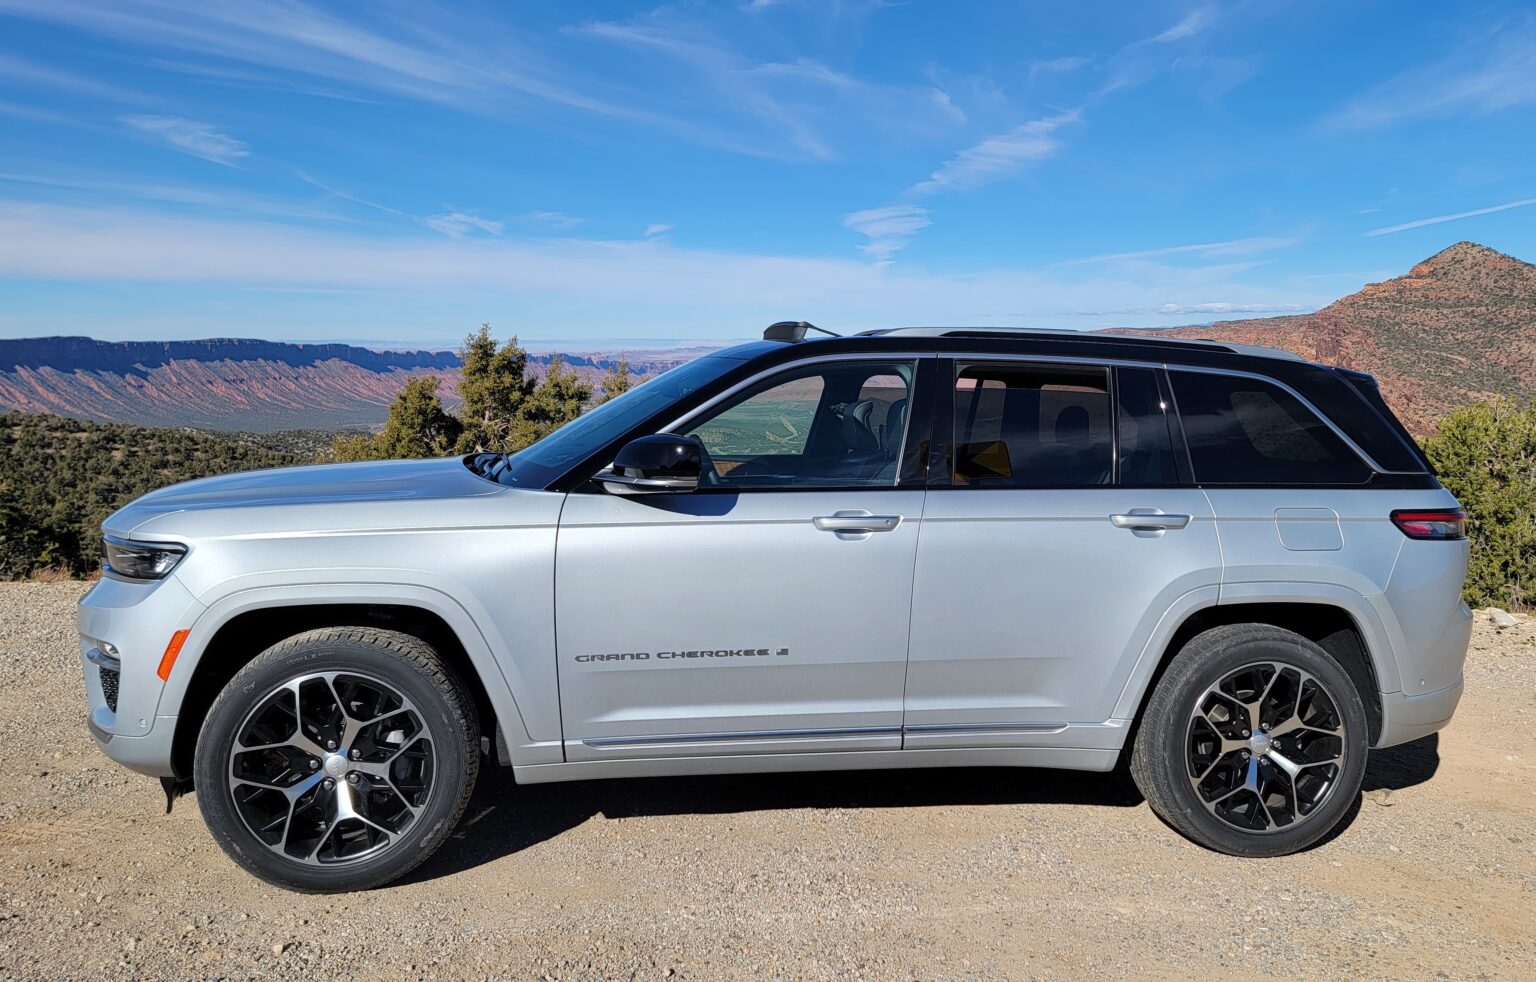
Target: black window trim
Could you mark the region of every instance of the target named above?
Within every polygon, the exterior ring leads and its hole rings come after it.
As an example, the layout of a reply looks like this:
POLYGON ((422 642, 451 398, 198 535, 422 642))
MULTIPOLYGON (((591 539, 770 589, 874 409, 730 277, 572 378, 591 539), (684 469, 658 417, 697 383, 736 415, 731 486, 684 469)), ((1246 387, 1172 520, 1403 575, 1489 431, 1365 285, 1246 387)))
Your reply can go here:
MULTIPOLYGON (((1280 380, 1263 374, 1232 369, 1196 367, 1170 363, 1164 366, 1167 372, 1189 372, 1199 374, 1243 378, 1269 384, 1287 393, 1339 438, 1365 465, 1370 473, 1364 481, 1353 484, 1332 483, 1312 486, 1343 488, 1356 488, 1369 486, 1377 475, 1411 473, 1387 471, 1324 413, 1294 388, 1280 380)), ((1199 486, 1224 487, 1297 487, 1302 485, 1279 485, 1263 483, 1225 483, 1200 481, 1196 472, 1194 477, 1199 486)))
POLYGON ((1086 359, 1057 356, 1047 356, 961 353, 941 359, 937 377, 949 381, 940 387, 943 397, 936 398, 933 416, 933 446, 928 458, 927 487, 933 489, 976 491, 1043 491, 1102 490, 1119 488, 1119 436, 1115 413, 1118 402, 1118 366, 1158 368, 1156 364, 1107 359, 1086 359), (1039 368, 1045 370, 1068 368, 1100 369, 1105 372, 1105 387, 1111 411, 1111 472, 1109 482, 1093 484, 992 485, 961 485, 953 483, 955 441, 954 394, 960 372, 969 367, 1002 365, 1039 368))
POLYGON ((700 487, 688 493, 719 495, 805 493, 910 491, 923 489, 923 460, 911 443, 912 435, 921 424, 920 413, 932 417, 931 408, 924 406, 922 399, 932 400, 932 366, 937 360, 932 352, 902 350, 889 352, 874 351, 814 357, 779 363, 744 378, 690 408, 684 413, 652 431, 658 433, 680 433, 702 415, 740 394, 776 377, 827 364, 846 362, 864 362, 877 365, 909 362, 914 366, 908 401, 909 406, 895 482, 891 484, 822 486, 818 485, 758 487, 700 487))

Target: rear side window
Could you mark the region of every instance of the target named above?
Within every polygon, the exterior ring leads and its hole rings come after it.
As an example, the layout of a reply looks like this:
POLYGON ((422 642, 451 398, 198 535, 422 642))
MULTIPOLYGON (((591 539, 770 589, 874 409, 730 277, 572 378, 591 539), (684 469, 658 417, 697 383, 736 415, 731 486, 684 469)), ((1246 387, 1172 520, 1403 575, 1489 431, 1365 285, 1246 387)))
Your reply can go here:
POLYGON ((1358 485, 1369 479, 1371 471, 1358 455, 1303 403, 1276 385, 1252 378, 1206 373, 1173 371, 1169 373, 1197 482, 1230 485, 1358 485))
POLYGON ((1112 419, 1107 373, 1104 369, 1064 369, 1006 365, 970 365, 958 371, 954 388, 955 441, 951 475, 956 485, 987 487, 1053 487, 1109 484, 1112 473, 1112 419))

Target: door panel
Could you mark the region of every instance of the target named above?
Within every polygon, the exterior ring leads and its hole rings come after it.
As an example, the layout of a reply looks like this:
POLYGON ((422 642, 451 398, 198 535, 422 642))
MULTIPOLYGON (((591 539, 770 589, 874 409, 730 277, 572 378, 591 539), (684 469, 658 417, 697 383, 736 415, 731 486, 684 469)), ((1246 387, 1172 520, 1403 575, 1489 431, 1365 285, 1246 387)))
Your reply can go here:
POLYGON ((912 637, 906 705, 907 746, 1006 746, 1008 731, 1051 730, 1044 724, 1102 723, 1111 717, 1122 686, 1161 615, 1186 593, 1219 583, 1220 557, 1210 506, 1199 489, 1102 489, 1054 490, 936 490, 929 492, 914 588, 912 637), (1185 528, 1164 529, 1117 527, 1110 516, 1131 514, 1140 508, 1191 518, 1185 528))
POLYGON ((818 750, 893 749, 899 747, 913 568, 924 497, 922 490, 851 490, 625 497, 599 493, 572 493, 562 515, 557 554, 556 601, 562 715, 568 759, 818 750), (852 531, 839 522, 820 530, 816 518, 867 513, 879 531, 852 531))

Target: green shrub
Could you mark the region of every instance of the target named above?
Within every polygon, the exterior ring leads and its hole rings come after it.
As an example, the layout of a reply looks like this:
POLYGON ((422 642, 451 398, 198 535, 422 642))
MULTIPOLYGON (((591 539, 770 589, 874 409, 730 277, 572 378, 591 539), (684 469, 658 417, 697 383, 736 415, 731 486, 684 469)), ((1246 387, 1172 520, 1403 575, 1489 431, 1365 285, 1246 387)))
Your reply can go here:
POLYGON ((1422 441, 1424 450, 1438 472, 1439 479, 1459 500, 1468 513, 1472 555, 1464 597, 1474 606, 1522 607, 1536 601, 1536 404, 1523 409, 1509 400, 1463 406, 1441 422, 1437 434, 1422 441))

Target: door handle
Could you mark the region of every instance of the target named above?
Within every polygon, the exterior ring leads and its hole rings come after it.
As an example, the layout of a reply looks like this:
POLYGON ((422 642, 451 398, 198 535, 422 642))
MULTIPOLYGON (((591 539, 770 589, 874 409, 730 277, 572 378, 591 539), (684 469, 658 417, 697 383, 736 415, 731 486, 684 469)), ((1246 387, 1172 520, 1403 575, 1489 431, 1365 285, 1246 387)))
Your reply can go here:
POLYGON ((1156 531, 1186 528, 1191 520, 1191 516, 1186 514, 1166 514, 1159 511, 1147 509, 1134 509, 1128 514, 1113 514, 1108 517, 1115 527, 1139 531, 1156 531))
POLYGON ((844 533, 860 533, 887 532, 896 529, 902 520, 902 516, 880 516, 839 513, 835 515, 814 517, 813 522, 817 530, 844 533))

